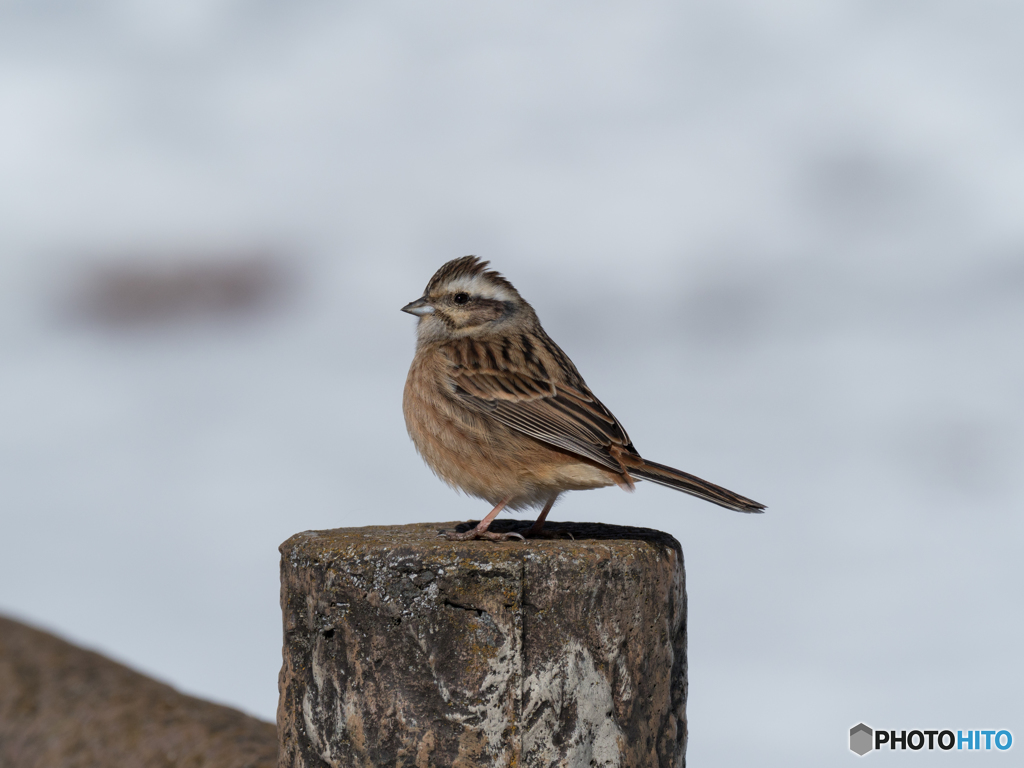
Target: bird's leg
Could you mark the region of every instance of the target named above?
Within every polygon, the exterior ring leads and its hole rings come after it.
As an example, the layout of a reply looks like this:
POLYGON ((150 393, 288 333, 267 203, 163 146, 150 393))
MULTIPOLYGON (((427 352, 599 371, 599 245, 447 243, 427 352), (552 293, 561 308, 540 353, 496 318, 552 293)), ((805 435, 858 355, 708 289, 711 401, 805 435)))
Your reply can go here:
POLYGON ((537 519, 525 535, 529 538, 536 537, 551 538, 553 535, 543 530, 544 521, 552 508, 559 494, 555 493, 547 502, 537 519))
POLYGON ((523 536, 517 533, 508 533, 500 534, 488 531, 489 526, 505 506, 511 501, 511 496, 499 502, 485 518, 473 529, 464 533, 458 533, 454 531, 442 531, 438 534, 450 541, 463 541, 479 539, 486 539, 492 541, 506 541, 512 539, 524 540, 523 536))

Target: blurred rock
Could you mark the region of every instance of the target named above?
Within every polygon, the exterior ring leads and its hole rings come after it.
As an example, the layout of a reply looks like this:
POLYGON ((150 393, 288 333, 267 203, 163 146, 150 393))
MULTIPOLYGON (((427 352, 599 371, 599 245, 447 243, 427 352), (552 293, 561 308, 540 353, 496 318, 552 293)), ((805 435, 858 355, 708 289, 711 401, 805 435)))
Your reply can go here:
POLYGON ((124 260, 97 266, 74 287, 69 304, 72 315, 79 320, 109 326, 152 326, 199 320, 215 320, 260 315, 278 306, 293 287, 293 274, 280 259, 264 253, 213 255, 204 259, 186 257, 176 260, 165 259, 156 261, 124 260))
POLYGON ((277 761, 276 727, 231 709, 189 697, 95 653, 80 649, 51 635, 0 616, 0 767, 12 768, 275 768, 277 761))
MULTIPOLYGON (((437 537, 438 528, 467 527, 444 524, 351 528, 300 533, 282 544, 282 604, 286 637, 278 719, 281 741, 281 767, 312 768, 326 766, 492 767, 591 766, 599 768, 678 768, 684 765, 687 734, 686 592, 681 546, 670 535, 649 529, 590 524, 550 523, 547 528, 574 536, 523 543, 451 542, 437 537)), ((530 521, 497 520, 491 530, 523 530, 530 521)))

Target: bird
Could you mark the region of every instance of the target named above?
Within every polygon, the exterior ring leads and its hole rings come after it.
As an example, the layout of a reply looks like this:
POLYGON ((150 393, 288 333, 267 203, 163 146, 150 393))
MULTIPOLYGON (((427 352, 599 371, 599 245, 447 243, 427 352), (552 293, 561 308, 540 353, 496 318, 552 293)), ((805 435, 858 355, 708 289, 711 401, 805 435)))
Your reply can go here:
POLYGON ((525 539, 520 533, 496 533, 488 529, 501 510, 542 509, 525 536, 529 538, 549 537, 543 523, 562 492, 616 486, 632 492, 638 479, 650 481, 740 512, 760 513, 765 505, 680 470, 642 458, 618 420, 592 392, 571 360, 544 330, 534 309, 502 274, 488 268, 490 263, 470 254, 443 264, 428 282, 422 296, 401 308, 417 318, 415 354, 404 387, 403 410, 409 437, 429 468, 448 485, 494 505, 492 511, 467 532, 443 531, 439 534, 451 541, 525 539))

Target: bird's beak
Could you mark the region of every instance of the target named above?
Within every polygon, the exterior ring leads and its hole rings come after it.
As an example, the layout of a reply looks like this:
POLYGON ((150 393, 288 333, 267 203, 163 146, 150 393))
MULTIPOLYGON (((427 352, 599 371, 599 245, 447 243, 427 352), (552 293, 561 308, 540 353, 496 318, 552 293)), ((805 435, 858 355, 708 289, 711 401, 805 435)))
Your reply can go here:
POLYGON ((408 304, 402 308, 402 311, 418 316, 422 316, 434 313, 434 308, 429 302, 426 295, 408 304))

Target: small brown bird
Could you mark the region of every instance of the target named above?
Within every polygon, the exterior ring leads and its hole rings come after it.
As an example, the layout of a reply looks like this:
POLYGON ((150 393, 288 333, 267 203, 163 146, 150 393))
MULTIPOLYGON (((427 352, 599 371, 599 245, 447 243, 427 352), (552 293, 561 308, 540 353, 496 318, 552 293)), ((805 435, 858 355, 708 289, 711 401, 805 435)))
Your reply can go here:
POLYGON ((507 280, 474 255, 446 262, 428 282, 424 295, 401 309, 418 317, 416 351, 405 386, 403 406, 408 432, 425 462, 446 483, 495 506, 473 530, 461 534, 451 531, 442 534, 451 540, 524 538, 518 534, 497 534, 487 529, 502 509, 544 508, 526 536, 544 536, 543 523, 560 493, 616 485, 631 492, 637 479, 649 480, 741 512, 762 512, 765 506, 726 489, 670 467, 642 459, 618 420, 592 393, 569 358, 544 331, 535 312, 507 280))

